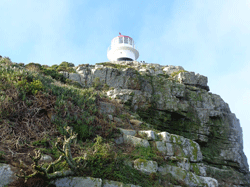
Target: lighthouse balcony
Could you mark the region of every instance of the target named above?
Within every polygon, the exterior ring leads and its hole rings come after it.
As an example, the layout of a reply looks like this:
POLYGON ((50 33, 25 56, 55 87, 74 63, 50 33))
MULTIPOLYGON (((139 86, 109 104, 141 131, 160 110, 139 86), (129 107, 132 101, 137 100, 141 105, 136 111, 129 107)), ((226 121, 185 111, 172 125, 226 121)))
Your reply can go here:
POLYGON ((107 54, 109 60, 112 61, 132 61, 136 60, 139 56, 139 52, 134 48, 123 46, 118 46, 120 47, 112 48, 110 49, 107 54))
POLYGON ((108 47, 107 51, 108 53, 111 49, 126 48, 130 48, 131 49, 132 48, 136 50, 138 50, 135 45, 133 45, 121 43, 121 44, 112 45, 108 47))

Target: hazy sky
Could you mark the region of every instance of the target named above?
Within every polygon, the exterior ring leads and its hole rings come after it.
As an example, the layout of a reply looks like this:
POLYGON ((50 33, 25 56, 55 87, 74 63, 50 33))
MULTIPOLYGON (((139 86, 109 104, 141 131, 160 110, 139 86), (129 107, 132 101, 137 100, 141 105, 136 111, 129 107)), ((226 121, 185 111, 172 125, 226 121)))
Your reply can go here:
POLYGON ((0 0, 0 55, 10 57, 12 61, 27 63, 32 62, 49 65, 58 64, 64 61, 72 62, 76 65, 86 63, 92 64, 107 61, 107 50, 113 37, 117 36, 119 32, 134 39, 140 54, 139 60, 164 65, 178 65, 189 71, 193 71, 208 77, 208 84, 212 93, 219 94, 229 105, 232 111, 239 118, 243 131, 244 149, 249 161, 250 159, 250 109, 250 0, 202 0, 191 0, 187 1, 181 0, 128 0, 124 1, 96 0, 50 0, 44 1, 24 0, 20 1, 14 0, 0 0))

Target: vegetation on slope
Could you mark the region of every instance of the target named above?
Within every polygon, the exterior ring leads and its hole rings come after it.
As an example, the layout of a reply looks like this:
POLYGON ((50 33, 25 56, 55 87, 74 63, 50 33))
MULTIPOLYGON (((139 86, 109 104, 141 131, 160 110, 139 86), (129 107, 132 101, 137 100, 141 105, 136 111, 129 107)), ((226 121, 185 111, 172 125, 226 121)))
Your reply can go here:
MULTIPOLYGON (((10 164, 24 170, 26 176, 33 173, 32 160, 28 157, 28 153, 34 156, 34 150, 38 150, 43 154, 51 155, 54 160, 59 158, 62 154, 56 145, 58 138, 69 137, 65 129, 68 126, 72 127, 74 132, 78 134, 77 141, 72 142, 70 149, 74 159, 86 157, 86 164, 84 168, 78 175, 81 176, 89 176, 135 184, 143 186, 158 186, 158 182, 159 176, 149 177, 142 173, 124 164, 124 161, 129 158, 133 159, 137 158, 148 159, 162 159, 160 154, 151 148, 145 149, 134 147, 128 147, 124 145, 114 146, 114 138, 119 134, 116 128, 117 124, 108 120, 107 116, 101 114, 98 109, 99 102, 103 100, 110 102, 102 96, 95 88, 81 89, 79 84, 69 80, 62 76, 59 71, 75 72, 71 63, 63 62, 62 64, 50 67, 32 63, 27 65, 14 63, 8 58, 0 58, 0 142, 0 162, 10 164)), ((47 180, 41 172, 39 172, 26 182, 20 178, 18 182, 18 186, 34 186, 47 180)), ((69 165, 66 161, 62 161, 48 168, 48 173, 70 169, 69 165)), ((123 116, 128 116, 127 112, 123 110, 123 116)))

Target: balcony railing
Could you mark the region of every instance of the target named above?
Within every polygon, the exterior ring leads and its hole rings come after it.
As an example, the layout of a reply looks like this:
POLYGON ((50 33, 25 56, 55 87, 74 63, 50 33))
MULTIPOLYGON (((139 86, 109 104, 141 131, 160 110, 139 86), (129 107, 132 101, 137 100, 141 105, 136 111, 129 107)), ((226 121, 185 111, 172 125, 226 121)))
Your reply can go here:
POLYGON ((117 44, 113 46, 109 46, 107 50, 108 53, 112 48, 114 48, 123 46, 126 47, 130 47, 136 49, 138 52, 138 50, 135 45, 133 46, 129 44, 119 43, 121 44, 117 44))

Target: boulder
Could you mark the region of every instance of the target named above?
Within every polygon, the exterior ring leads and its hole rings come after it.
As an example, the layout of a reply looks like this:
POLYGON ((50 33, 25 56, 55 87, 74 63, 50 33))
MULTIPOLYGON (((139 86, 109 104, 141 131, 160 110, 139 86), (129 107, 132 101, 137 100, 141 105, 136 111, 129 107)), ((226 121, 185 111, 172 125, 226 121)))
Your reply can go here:
POLYGON ((202 161, 203 156, 202 155, 199 144, 194 141, 191 140, 178 135, 167 133, 169 132, 160 132, 162 133, 158 133, 159 139, 162 141, 156 141, 156 148, 165 155, 168 156, 183 156, 187 158, 192 162, 197 162, 202 161))
POLYGON ((138 126, 142 125, 143 123, 143 122, 135 119, 131 119, 130 121, 133 125, 138 126))
POLYGON ((52 157, 49 155, 43 154, 45 155, 42 155, 40 160, 39 161, 39 162, 44 163, 49 163, 53 161, 52 157))
POLYGON ((56 185, 56 187, 88 187, 102 187, 102 179, 89 177, 67 177, 63 178, 59 178, 51 182, 52 184, 56 185))
POLYGON ((150 130, 144 131, 146 130, 142 131, 139 131, 138 134, 142 136, 145 136, 147 140, 155 140, 157 137, 157 135, 154 131, 150 130))
POLYGON ((134 162, 134 168, 138 170, 142 171, 142 172, 147 174, 156 173, 158 169, 158 165, 157 162, 149 160, 148 162, 148 160, 140 159, 136 159, 134 162))
POLYGON ((101 113, 110 114, 111 114, 115 113, 116 109, 115 105, 114 105, 110 103, 100 101, 99 105, 99 109, 101 113))
POLYGON ((162 141, 156 141, 155 143, 156 147, 159 151, 163 153, 163 155, 169 156, 173 156, 174 155, 174 151, 173 146, 171 143, 167 143, 162 141))
POLYGON ((132 145, 135 146, 149 147, 150 145, 148 141, 144 139, 136 137, 129 135, 125 135, 125 134, 123 135, 124 141, 124 142, 132 145))
POLYGON ((0 163, 0 187, 2 187, 6 186, 12 182, 16 180, 17 180, 17 178, 15 174, 18 170, 18 169, 8 164, 6 164, 0 163))
POLYGON ((123 133, 121 134, 135 136, 136 135, 136 131, 135 130, 131 130, 119 128, 118 129, 123 133))
POLYGON ((130 184, 123 184, 125 183, 109 180, 103 180, 103 186, 101 187, 139 187, 141 186, 130 184))
POLYGON ((207 77, 204 76, 199 74, 195 74, 194 72, 181 72, 178 74, 174 76, 175 80, 179 81, 181 83, 189 85, 193 85, 199 87, 208 91, 209 91, 209 87, 207 85, 207 81, 208 83, 207 77))
POLYGON ((184 68, 180 66, 166 65, 168 66, 163 67, 163 71, 167 74, 170 75, 175 72, 180 72, 178 71, 184 70, 184 68))

